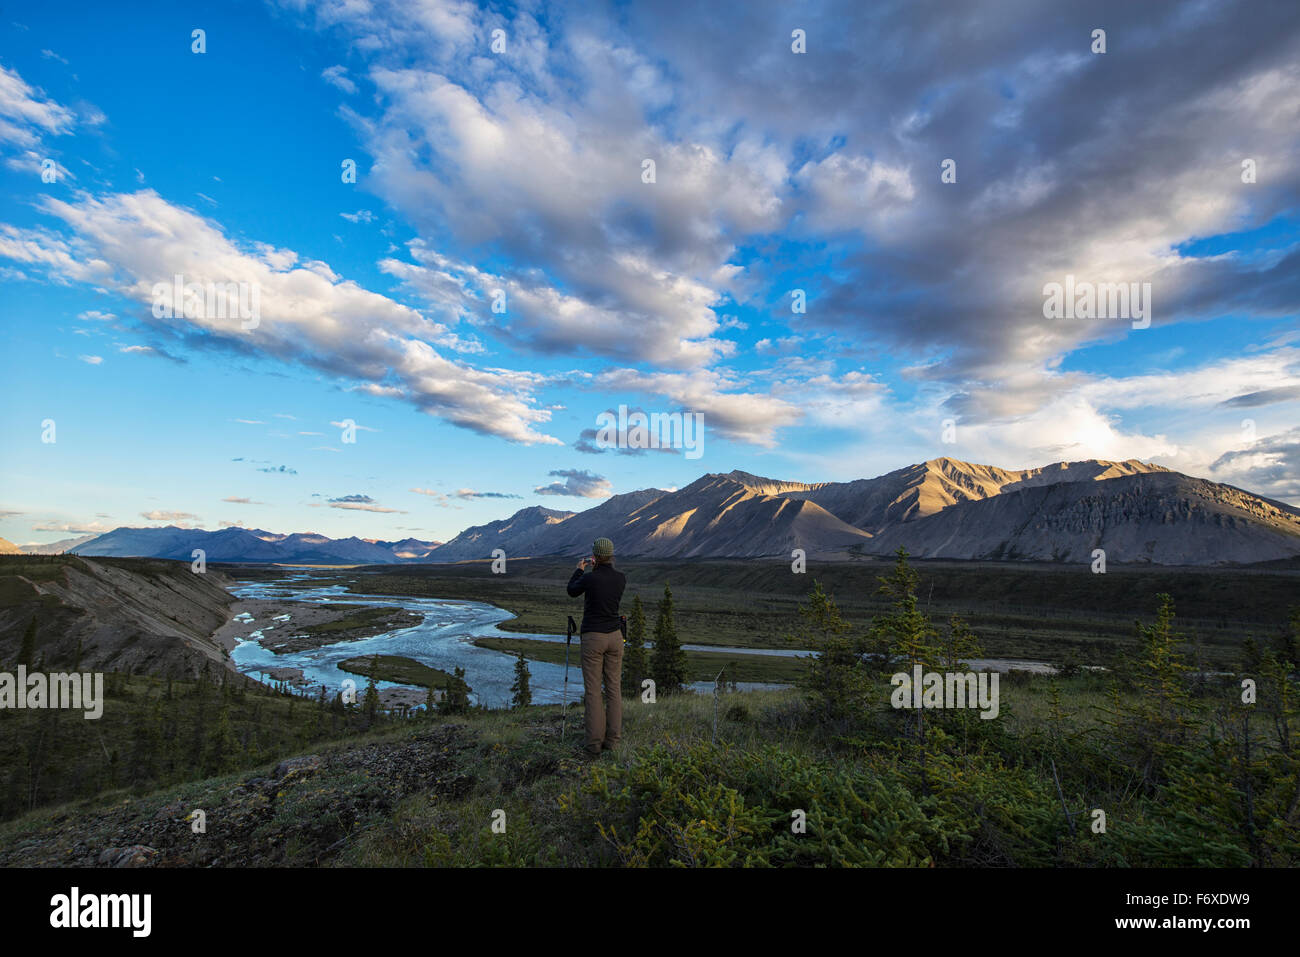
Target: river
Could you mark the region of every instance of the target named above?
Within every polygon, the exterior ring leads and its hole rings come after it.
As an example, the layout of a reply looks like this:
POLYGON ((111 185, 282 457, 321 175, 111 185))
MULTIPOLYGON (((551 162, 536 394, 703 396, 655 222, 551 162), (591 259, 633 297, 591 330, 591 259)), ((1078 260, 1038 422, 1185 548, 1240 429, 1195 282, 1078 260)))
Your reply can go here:
MULTIPOLYGON (((272 581, 242 583, 229 588, 237 598, 398 607, 424 615, 420 624, 358 640, 345 641, 293 653, 275 654, 253 639, 240 641, 230 655, 240 671, 258 677, 275 668, 300 669, 308 683, 337 691, 348 678, 363 688, 368 679, 337 668, 339 662, 358 656, 401 655, 447 672, 463 666, 475 704, 501 708, 510 702, 515 656, 472 644, 475 638, 492 636, 564 642, 564 637, 501 631, 497 626, 514 615, 493 605, 472 601, 364 594, 348 591, 344 585, 311 586, 312 576, 303 574, 272 581)), ((558 703, 564 700, 564 665, 529 660, 533 703, 558 703)), ((568 701, 581 702, 582 686, 578 641, 574 640, 569 674, 568 701)), ((258 627, 253 636, 267 630, 291 630, 294 622, 280 618, 254 622, 258 627)), ((747 690, 786 687, 780 684, 740 682, 737 688, 747 690)), ((712 682, 693 682, 694 691, 712 691, 712 682)), ((378 688, 411 687, 387 682, 376 682, 378 688)), ((748 649, 712 649, 743 653, 748 649)))
MULTIPOLYGON (((300 668, 306 681, 335 693, 348 678, 364 688, 366 678, 338 669, 338 663, 349 658, 374 655, 401 655, 447 672, 463 666, 475 703, 490 707, 504 707, 510 702, 515 656, 474 645, 474 638, 494 636, 564 642, 563 636, 503 632, 497 625, 515 616, 491 604, 472 601, 354 593, 342 585, 312 585, 313 576, 301 573, 280 580, 240 583, 229 589, 238 598, 397 607, 424 615, 420 624, 358 640, 349 640, 292 653, 276 654, 263 647, 255 638, 240 641, 230 655, 240 671, 260 677, 273 668, 300 668)), ((533 703, 558 703, 564 700, 564 665, 529 660, 533 703)), ((983 659, 969 662, 973 670, 1051 670, 1046 663, 1013 659, 983 659)), ((685 644, 684 649, 742 655, 771 655, 789 657, 809 654, 807 650, 738 648, 685 644)), ((578 643, 574 642, 569 672, 568 701, 581 702, 582 684, 578 643)), ((268 630, 292 630, 292 615, 253 623, 259 626, 253 636, 268 630)), ((739 682, 741 691, 787 687, 777 683, 739 682)), ((712 692, 712 681, 700 681, 689 686, 699 692, 712 692)), ((378 688, 411 687, 387 682, 377 682, 378 688)))

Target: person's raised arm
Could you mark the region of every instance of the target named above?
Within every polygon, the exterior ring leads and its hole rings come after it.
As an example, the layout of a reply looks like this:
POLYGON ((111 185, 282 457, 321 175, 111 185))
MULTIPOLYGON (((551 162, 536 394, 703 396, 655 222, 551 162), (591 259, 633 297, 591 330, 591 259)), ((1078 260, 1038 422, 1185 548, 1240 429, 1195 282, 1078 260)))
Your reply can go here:
POLYGON ((587 559, 583 558, 579 562, 570 579, 567 586, 567 591, 570 597, 576 597, 584 593, 586 589, 587 583, 585 579, 586 573, 587 559))

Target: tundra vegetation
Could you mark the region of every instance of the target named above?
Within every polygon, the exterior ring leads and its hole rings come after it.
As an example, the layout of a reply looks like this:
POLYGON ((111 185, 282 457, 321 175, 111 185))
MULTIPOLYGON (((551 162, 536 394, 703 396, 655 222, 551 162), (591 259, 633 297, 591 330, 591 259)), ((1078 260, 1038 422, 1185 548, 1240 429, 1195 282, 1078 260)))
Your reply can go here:
MULTIPOLYGON (((6 816, 22 815, 0 828, 0 864, 20 845, 26 862, 56 862, 111 830, 114 840, 152 841, 163 863, 202 863, 199 845, 156 824, 160 810, 182 800, 218 813, 272 773, 272 763, 297 753, 314 759, 274 786, 273 809, 258 826, 259 842, 222 848, 227 865, 277 850, 273 863, 356 865, 901 866, 1293 866, 1300 862, 1300 762, 1296 754, 1300 614, 1293 609, 1285 625, 1239 643, 1232 667, 1206 667, 1169 594, 1159 594, 1104 671, 1065 659, 1055 676, 1012 671, 1003 677, 999 717, 982 721, 976 709, 899 710, 890 706, 890 675, 918 663, 928 671, 959 671, 986 652, 977 629, 959 616, 930 614, 927 575, 901 555, 878 576, 874 614, 856 621, 845 614, 825 580, 809 580, 796 617, 786 619, 784 642, 817 653, 791 690, 721 695, 715 744, 712 696, 661 693, 652 704, 632 695, 626 703, 625 742, 616 755, 589 764, 578 759, 579 721, 563 737, 560 706, 524 704, 491 712, 471 706, 461 673, 449 678, 435 709, 400 716, 336 700, 298 698, 288 689, 258 689, 230 680, 168 684, 147 676, 114 676, 101 722, 32 711, 0 714, 6 816), (491 828, 497 810, 505 811, 506 831, 491 828)), ((653 630, 662 636, 679 633, 671 608, 660 602, 653 630)))

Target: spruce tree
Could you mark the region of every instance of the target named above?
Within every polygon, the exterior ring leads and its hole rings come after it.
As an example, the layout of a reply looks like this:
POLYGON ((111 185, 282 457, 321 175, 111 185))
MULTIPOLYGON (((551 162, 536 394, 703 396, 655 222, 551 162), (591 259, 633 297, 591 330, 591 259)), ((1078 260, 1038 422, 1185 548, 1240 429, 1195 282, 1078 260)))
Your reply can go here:
MULTIPOLYGON (((1171 595, 1159 594, 1156 621, 1152 626, 1140 625, 1141 650, 1136 677, 1138 694, 1135 712, 1136 724, 1134 729, 1143 738, 1150 757, 1154 759, 1147 768, 1158 773, 1166 749, 1183 744, 1189 735, 1191 723, 1188 712, 1187 674, 1190 670, 1183 656, 1184 636, 1174 630, 1174 607, 1171 595)), ((1147 776, 1150 784, 1156 775, 1152 773, 1147 776)))
POLYGON ((1260 690, 1259 707, 1273 727, 1277 749, 1284 755, 1291 755, 1293 739, 1291 727, 1293 720, 1300 712, 1295 689, 1290 678, 1291 662, 1285 660, 1272 648, 1264 654, 1260 667, 1260 690))
POLYGON ((814 717, 823 722, 842 722, 858 716, 865 707, 871 688, 871 676, 864 662, 862 642, 850 636, 851 626, 843 620, 833 599, 827 595, 819 581, 814 580, 807 605, 799 606, 802 627, 788 639, 814 652, 807 671, 796 683, 806 692, 814 717))
POLYGON ((193 693, 199 698, 191 712, 193 719, 193 728, 191 737, 187 765, 192 768, 201 768, 207 747, 206 701, 204 694, 205 682, 201 678, 195 682, 193 693))
POLYGON ((363 705, 367 726, 373 724, 377 717, 379 702, 379 697, 375 683, 375 674, 378 668, 377 655, 372 660, 370 665, 367 688, 365 692, 363 705))
POLYGON ((681 646, 677 636, 671 590, 666 582, 663 598, 659 604, 657 619, 654 632, 654 645, 651 655, 651 676, 654 680, 657 694, 670 694, 682 691, 689 678, 689 670, 686 655, 681 646))
POLYGON ((311 737, 316 740, 325 736, 329 712, 326 688, 323 683, 319 688, 315 720, 311 737))
POLYGON ((1054 676, 1049 681, 1049 689, 1048 708, 1046 718, 1046 728, 1052 754, 1056 756, 1060 752, 1068 727, 1070 715, 1063 707, 1058 678, 1054 676))
POLYGON ((970 670, 969 661, 983 656, 983 649, 980 641, 962 617, 954 615, 950 617, 947 635, 939 640, 937 647, 939 669, 945 672, 962 672, 970 670))
POLYGON ((889 598, 893 612, 876 618, 873 624, 872 635, 885 659, 885 671, 892 674, 896 671, 910 671, 918 663, 926 670, 937 669, 942 655, 937 640, 938 636, 927 615, 919 609, 916 591, 919 577, 907 562, 906 549, 899 547, 893 573, 878 578, 880 585, 878 592, 889 598))
POLYGON ((34 664, 35 654, 36 632, 37 628, 36 618, 33 614, 26 627, 22 639, 18 663, 30 670, 34 664))
POLYGON ((1118 677, 1128 682, 1133 690, 1123 698, 1114 683, 1109 707, 1101 710, 1110 717, 1101 720, 1113 729, 1108 743, 1119 759, 1135 772, 1143 789, 1150 793, 1163 782, 1168 761, 1178 759, 1183 748, 1192 738, 1199 723, 1191 707, 1188 689, 1188 667, 1182 654, 1185 638, 1174 629, 1174 607, 1171 596, 1162 593, 1156 596, 1159 603, 1155 624, 1136 622, 1140 648, 1134 657, 1126 658, 1118 677))
POLYGON ((158 758, 160 784, 170 783, 176 773, 178 762, 178 738, 179 723, 175 715, 174 706, 162 708, 160 702, 159 709, 163 717, 160 734, 159 760, 158 758))
POLYGON ((633 600, 631 611, 628 617, 628 633, 625 645, 621 682, 623 695, 638 695, 641 689, 641 683, 649 674, 649 664, 645 644, 646 619, 640 596, 636 595, 633 600))
POLYGON ((1290 632, 1284 633, 1279 649, 1279 655, 1293 670, 1300 665, 1300 607, 1291 607, 1289 616, 1290 632))
POLYGON ((134 744, 129 764, 129 779, 134 785, 154 781, 159 777, 158 760, 163 738, 163 727, 164 723, 161 698, 154 698, 148 719, 141 716, 134 738, 134 744))
POLYGON ((455 667, 453 672, 456 679, 456 684, 458 699, 457 705, 461 713, 467 713, 470 708, 470 702, 469 695, 472 689, 465 680, 465 669, 462 667, 455 667))
POLYGON ((234 733, 230 720, 228 704, 223 701, 219 709, 217 722, 211 739, 207 760, 207 774, 218 774, 231 770, 238 765, 239 753, 239 743, 234 733))
POLYGON ((530 674, 527 662, 522 654, 518 654, 514 669, 514 681, 511 686, 512 697, 511 704, 513 708, 525 708, 531 705, 532 700, 530 684, 530 674))
POLYGON ((463 714, 469 711, 469 696, 470 688, 464 679, 465 672, 463 667, 457 666, 447 681, 439 708, 440 712, 446 714, 463 714))
MULTIPOLYGON (((877 577, 880 584, 877 592, 888 597, 892 611, 874 619, 866 644, 882 662, 885 674, 905 673, 911 676, 918 665, 925 671, 939 670, 945 655, 940 646, 939 637, 928 616, 918 608, 917 589, 919 577, 908 563, 906 549, 899 547, 894 568, 890 575, 877 577)), ((926 739, 926 712, 920 708, 898 711, 909 734, 922 744, 926 739)), ((958 621, 948 643, 955 648, 968 648, 973 638, 958 621)), ((923 747, 920 753, 921 785, 924 793, 928 793, 927 760, 923 747)))

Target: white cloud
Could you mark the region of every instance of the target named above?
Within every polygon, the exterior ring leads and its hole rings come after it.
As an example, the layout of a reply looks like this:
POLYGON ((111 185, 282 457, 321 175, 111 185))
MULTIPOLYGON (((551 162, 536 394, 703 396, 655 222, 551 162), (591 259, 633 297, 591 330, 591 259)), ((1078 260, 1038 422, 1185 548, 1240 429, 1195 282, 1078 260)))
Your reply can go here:
POLYGON ((909 169, 891 165, 867 157, 836 152, 819 161, 808 161, 793 176, 794 182, 807 192, 812 204, 811 216, 813 224, 822 229, 856 231, 887 228, 894 215, 910 207, 916 193, 909 169))
POLYGON ((111 530, 113 527, 97 521, 85 522, 68 522, 46 521, 31 525, 30 530, 40 532, 63 532, 75 535, 96 534, 101 534, 111 530))
POLYGON ((194 520, 198 520, 198 516, 191 513, 178 511, 160 510, 150 510, 152 511, 140 513, 141 517, 149 521, 165 521, 173 524, 185 521, 194 520))
MULTIPOLYGON (((710 338, 719 326, 710 307, 718 295, 708 286, 662 272, 647 283, 664 300, 627 301, 622 308, 598 306, 580 297, 561 292, 534 275, 519 278, 496 275, 456 261, 427 248, 417 241, 410 248, 419 265, 387 258, 379 264, 384 271, 407 282, 422 298, 450 315, 486 326, 495 325, 497 334, 517 346, 545 353, 571 353, 577 351, 662 366, 698 366, 735 351, 733 342, 710 338), (493 312, 493 304, 502 301, 505 312, 493 312)), ((651 268, 649 263, 635 264, 624 258, 623 265, 630 273, 651 268)))
POLYGON ((354 82, 348 78, 346 68, 340 65, 336 65, 327 68, 321 72, 322 78, 345 93, 352 94, 356 93, 358 88, 354 82))
POLYGON ((606 394, 637 393, 666 397, 674 407, 657 411, 701 412, 706 433, 716 433, 722 437, 771 448, 777 444, 777 434, 781 428, 792 425, 804 416, 798 405, 773 395, 756 392, 723 391, 743 388, 743 382, 718 371, 698 370, 687 373, 647 373, 628 368, 608 370, 594 377, 593 384, 606 394))
POLYGON ((604 498, 612 495, 612 484, 608 479, 585 470, 569 469, 551 471, 549 475, 563 480, 534 488, 534 494, 549 496, 564 496, 590 498, 604 498))
POLYGON ((261 322, 246 331, 237 316, 224 318, 201 311, 197 317, 157 320, 176 332, 201 333, 215 341, 320 368, 338 376, 360 380, 359 388, 372 394, 395 396, 456 425, 521 443, 562 444, 536 428, 550 420, 551 412, 538 407, 532 396, 543 380, 535 374, 501 369, 481 369, 443 356, 436 348, 448 333, 446 326, 428 320, 416 310, 341 278, 322 261, 299 262, 297 254, 260 244, 251 252, 240 249, 213 223, 146 190, 134 194, 80 195, 72 202, 46 198, 42 207, 65 222, 74 233, 70 238, 43 230, 0 225, 0 256, 46 269, 55 279, 94 282, 144 304, 152 304, 154 285, 180 274, 193 283, 244 283, 259 290, 261 322))
POLYGON ((1212 465, 1213 474, 1219 480, 1252 490, 1264 489, 1273 496, 1292 504, 1300 505, 1300 427, 1294 427, 1286 431, 1257 438, 1254 442, 1224 452, 1212 465))
POLYGON ((76 122, 76 115, 74 111, 45 97, 42 91, 27 84, 16 71, 0 66, 0 143, 11 143, 24 148, 33 148, 39 144, 43 135, 63 135, 71 132, 76 122))

